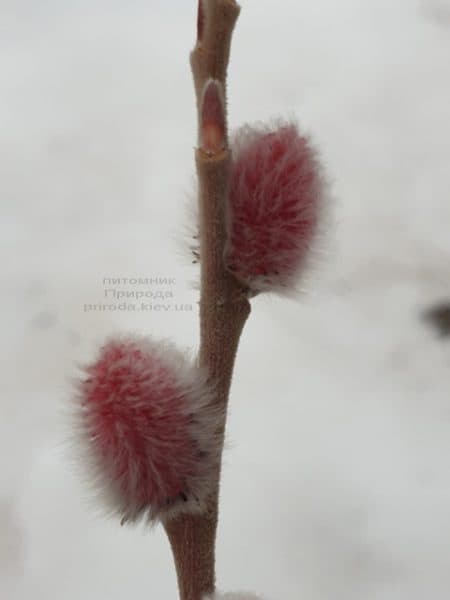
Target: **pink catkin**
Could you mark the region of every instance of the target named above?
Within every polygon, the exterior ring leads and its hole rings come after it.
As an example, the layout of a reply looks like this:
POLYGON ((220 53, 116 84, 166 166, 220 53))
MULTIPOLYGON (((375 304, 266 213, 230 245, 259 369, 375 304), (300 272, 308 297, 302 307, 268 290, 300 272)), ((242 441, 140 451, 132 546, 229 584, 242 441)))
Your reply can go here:
POLYGON ((316 236, 322 204, 323 188, 321 172, 316 156, 307 138, 300 135, 296 125, 287 123, 275 129, 242 127, 234 137, 228 213, 228 239, 225 252, 225 262, 229 270, 255 293, 263 291, 287 292, 294 288, 305 266, 311 246, 316 236))
POLYGON ((210 407, 211 392, 206 382, 205 374, 189 364, 185 356, 166 342, 156 343, 146 338, 128 337, 109 341, 101 349, 97 360, 85 369, 85 376, 79 384, 78 404, 84 451, 94 469, 94 479, 106 494, 110 509, 120 514, 124 520, 134 520, 146 513, 150 519, 199 510, 208 491, 212 470, 218 459, 219 450, 215 435, 218 417, 210 407))

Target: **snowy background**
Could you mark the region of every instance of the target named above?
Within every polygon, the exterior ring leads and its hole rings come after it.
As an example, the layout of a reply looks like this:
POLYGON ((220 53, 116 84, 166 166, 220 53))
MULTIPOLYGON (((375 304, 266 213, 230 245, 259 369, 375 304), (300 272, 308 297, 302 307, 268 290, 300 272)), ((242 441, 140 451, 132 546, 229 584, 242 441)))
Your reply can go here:
MULTIPOLYGON (((245 0, 234 39, 229 84, 231 125, 293 113, 320 146, 333 185, 335 222, 325 264, 299 303, 270 297, 256 299, 242 342, 233 384, 218 544, 218 585, 225 590, 250 589, 272 600, 446 600, 450 592, 450 346, 422 318, 423 310, 450 296, 450 0, 245 0)), ((196 1, 119 0, 0 0, 0 180, 2 268, 0 440, 0 597, 6 600, 113 600, 137 598, 176 599, 175 578, 168 544, 161 530, 129 529, 99 518, 87 505, 78 479, 66 457, 67 409, 74 363, 88 359, 106 333, 129 329, 170 337, 183 347, 197 345, 195 270, 179 252, 186 198, 192 188, 195 117, 188 54, 194 42, 196 1), (174 278, 175 283, 150 288, 174 293, 168 311, 120 309, 110 290, 142 292, 142 286, 103 285, 103 278, 174 278), (106 303, 111 307, 95 312, 85 305, 106 303)))

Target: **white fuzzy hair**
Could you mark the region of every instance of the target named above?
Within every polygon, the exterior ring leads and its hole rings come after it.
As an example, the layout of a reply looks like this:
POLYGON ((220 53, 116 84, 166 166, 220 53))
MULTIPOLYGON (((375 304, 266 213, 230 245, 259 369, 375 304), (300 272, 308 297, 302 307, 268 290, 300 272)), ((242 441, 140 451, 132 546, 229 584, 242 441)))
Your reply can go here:
MULTIPOLYGON (((326 240, 330 230, 331 214, 330 207, 331 203, 330 182, 326 175, 318 152, 310 136, 302 132, 298 134, 305 139, 311 160, 313 164, 317 186, 314 200, 318 218, 313 238, 305 251, 301 263, 296 270, 287 277, 282 275, 268 277, 260 275, 245 279, 242 283, 248 286, 251 291, 251 295, 256 295, 262 292, 273 292, 285 296, 295 297, 305 289, 310 275, 323 262, 322 257, 327 248, 326 240)), ((259 121, 251 125, 245 124, 233 132, 230 139, 230 143, 233 159, 237 158, 242 153, 259 138, 267 134, 273 133, 282 128, 294 128, 299 132, 298 124, 294 117, 286 119, 279 118, 271 120, 267 123, 259 121)), ((228 206, 226 225, 228 234, 231 230, 231 221, 232 217, 231 206, 228 206)), ((226 256, 230 248, 228 241, 224 252, 226 256)), ((284 161, 280 161, 280 171, 284 165, 284 161)), ((303 245, 300 239, 299 244, 303 245)))
POLYGON ((178 255, 184 264, 194 267, 193 274, 193 278, 188 281, 189 287, 197 291, 200 289, 199 275, 200 251, 200 244, 198 194, 198 180, 193 176, 190 188, 184 193, 185 199, 181 209, 182 215, 182 219, 173 236, 178 255))
MULTIPOLYGON (((133 497, 127 497, 123 490, 129 487, 115 477, 113 467, 105 468, 105 461, 101 460, 94 443, 95 435, 89 414, 89 409, 83 406, 83 382, 86 378, 89 365, 82 367, 82 377, 77 379, 73 416, 72 455, 84 471, 84 479, 101 503, 104 512, 110 515, 119 515, 123 522, 136 522, 143 518, 151 524, 158 520, 167 520, 181 513, 198 513, 204 510, 206 500, 211 491, 222 448, 221 438, 217 433, 224 420, 223 410, 213 406, 214 389, 207 379, 207 373, 193 364, 188 352, 181 352, 168 340, 157 341, 138 335, 120 335, 109 338, 99 351, 99 359, 103 348, 111 344, 131 344, 145 355, 146 353, 157 354, 159 361, 175 376, 177 388, 186 400, 183 409, 183 414, 192 416, 189 426, 189 435, 196 443, 200 456, 197 471, 189 480, 189 495, 187 499, 177 498, 165 507, 138 504, 133 497)), ((130 464, 127 477, 137 489, 139 485, 137 465, 130 464)), ((154 441, 160 446, 165 443, 159 439, 154 441)), ((160 412, 166 409, 161 401, 160 412)), ((154 385, 161 385, 161 381, 154 381, 154 385)), ((152 444, 152 440, 147 438, 145 442, 152 444)), ((142 377, 149 375, 143 372, 142 377)))
POLYGON ((244 592, 232 592, 230 593, 216 593, 211 596, 205 596, 202 600, 264 600, 263 598, 252 593, 244 592))

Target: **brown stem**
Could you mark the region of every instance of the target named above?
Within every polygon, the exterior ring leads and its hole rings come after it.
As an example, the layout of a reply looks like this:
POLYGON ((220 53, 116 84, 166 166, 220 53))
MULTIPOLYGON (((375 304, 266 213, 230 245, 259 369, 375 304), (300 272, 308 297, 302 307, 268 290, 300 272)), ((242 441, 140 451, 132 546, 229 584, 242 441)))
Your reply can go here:
MULTIPOLYGON (((227 145, 226 108, 226 78, 232 33, 240 10, 235 0, 200 0, 198 35, 197 45, 191 55, 191 63, 196 93, 199 118, 199 135, 200 147, 196 152, 196 162, 199 181, 200 251, 201 272, 200 337, 199 365, 206 367, 216 387, 215 403, 224 408, 224 418, 220 430, 223 439, 226 421, 226 410, 235 358, 241 333, 250 311, 246 291, 224 267, 223 256, 226 236, 225 210, 228 194, 230 155, 227 145), (223 114, 216 115, 217 107, 212 111, 201 111, 205 86, 210 79, 216 80, 222 86, 223 114), (223 136, 223 145, 217 146, 213 143, 202 145, 202 114, 214 119, 223 136)), ((218 514, 218 504, 220 473, 220 466, 216 474, 215 488, 209 499, 206 511, 200 515, 182 515, 168 522, 165 526, 173 552, 177 572, 180 600, 202 600, 204 594, 212 593, 215 588, 215 544, 218 514)))

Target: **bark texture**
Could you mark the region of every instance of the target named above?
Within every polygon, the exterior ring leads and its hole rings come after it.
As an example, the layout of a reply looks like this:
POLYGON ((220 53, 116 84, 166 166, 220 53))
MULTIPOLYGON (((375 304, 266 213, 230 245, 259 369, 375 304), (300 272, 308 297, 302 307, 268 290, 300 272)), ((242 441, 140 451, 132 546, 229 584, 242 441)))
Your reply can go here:
MULTIPOLYGON (((224 408, 224 418, 221 427, 222 441, 226 423, 226 411, 236 353, 242 329, 250 312, 247 290, 225 269, 223 258, 226 235, 226 210, 230 164, 226 119, 226 79, 232 33, 240 10, 235 0, 199 0, 198 35, 197 43, 191 55, 191 64, 196 93, 199 125, 199 147, 196 151, 196 162, 199 184, 200 261, 201 267, 200 338, 199 364, 206 367, 216 390, 215 402, 224 408), (205 86, 210 79, 220 82, 223 105, 223 146, 216 152, 202 146, 202 105, 205 86)), ((215 544, 218 519, 218 508, 220 467, 216 475, 214 491, 209 499, 207 511, 199 515, 184 515, 167 522, 165 526, 173 552, 177 572, 180 600, 202 600, 204 595, 212 593, 215 588, 215 544)))

